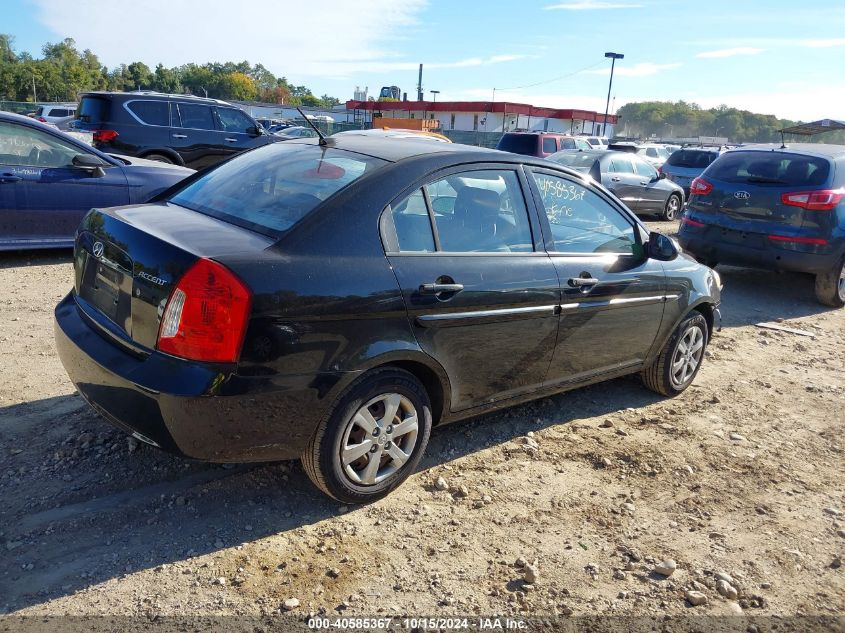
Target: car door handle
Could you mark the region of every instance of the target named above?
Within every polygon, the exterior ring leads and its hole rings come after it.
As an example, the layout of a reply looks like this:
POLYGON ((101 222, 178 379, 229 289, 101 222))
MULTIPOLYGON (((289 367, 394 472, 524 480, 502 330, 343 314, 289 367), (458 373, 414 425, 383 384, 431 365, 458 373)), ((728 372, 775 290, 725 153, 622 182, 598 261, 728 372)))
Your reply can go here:
POLYGON ((599 279, 594 278, 590 277, 577 277, 575 278, 568 278, 568 284, 572 287, 578 287, 582 288, 596 285, 599 283, 599 279))
POLYGON ((648 181, 641 181, 639 184, 643 186, 646 186, 650 184, 648 181))
POLYGON ((0 177, 0 183, 12 183, 17 182, 22 180, 22 178, 13 174, 3 174, 0 177))
POLYGON ((237 142, 237 139, 235 138, 228 137, 223 139, 227 142, 233 143, 237 142))
POLYGON ((613 182, 621 182, 622 179, 619 177, 612 177, 611 180, 613 182))
POLYGON ((173 134, 172 137, 176 139, 183 139, 187 138, 187 135, 181 134, 173 134))
POLYGON ((465 288, 462 284, 454 283, 425 283, 427 284, 420 284, 419 291, 422 294, 456 293, 461 291, 465 288))

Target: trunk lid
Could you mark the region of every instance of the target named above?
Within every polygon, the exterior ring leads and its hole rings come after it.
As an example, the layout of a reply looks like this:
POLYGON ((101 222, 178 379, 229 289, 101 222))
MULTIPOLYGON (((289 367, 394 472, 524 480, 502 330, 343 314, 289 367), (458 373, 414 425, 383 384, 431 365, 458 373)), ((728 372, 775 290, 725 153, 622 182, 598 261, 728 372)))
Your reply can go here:
POLYGON ((806 210, 798 206, 783 204, 782 199, 783 194, 802 191, 823 190, 828 183, 831 171, 829 159, 790 152, 758 151, 735 151, 724 154, 703 173, 701 178, 713 187, 707 195, 693 194, 690 198, 688 205, 693 211, 717 215, 712 223, 730 228, 764 233, 772 229, 800 229, 805 223, 806 210))
POLYGON ((155 348, 161 319, 168 298, 182 276, 199 258, 215 259, 238 254, 260 252, 273 245, 274 239, 169 203, 94 209, 86 215, 77 234, 74 256, 74 291, 79 305, 104 331, 120 343, 136 352, 146 353, 155 348))

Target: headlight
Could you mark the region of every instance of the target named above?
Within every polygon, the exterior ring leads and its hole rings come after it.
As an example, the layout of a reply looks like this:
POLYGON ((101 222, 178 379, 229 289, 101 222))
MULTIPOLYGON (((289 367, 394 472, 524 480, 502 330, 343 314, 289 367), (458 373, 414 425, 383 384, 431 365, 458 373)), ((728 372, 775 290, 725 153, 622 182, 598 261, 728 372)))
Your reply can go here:
POLYGON ((721 278, 719 274, 715 269, 711 269, 711 272, 714 280, 717 286, 721 291, 723 287, 721 280, 721 278))

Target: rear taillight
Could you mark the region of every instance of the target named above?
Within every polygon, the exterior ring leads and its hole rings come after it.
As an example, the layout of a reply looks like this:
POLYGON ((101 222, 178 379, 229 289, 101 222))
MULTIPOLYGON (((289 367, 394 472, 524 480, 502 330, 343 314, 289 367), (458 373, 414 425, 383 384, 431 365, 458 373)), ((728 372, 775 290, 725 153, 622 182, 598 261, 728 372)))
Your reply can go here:
POLYGON ((40 122, 47 122, 46 118, 45 118, 42 116, 38 117, 37 117, 36 121, 37 120, 40 122))
POLYGON ((690 195, 707 195, 711 193, 713 189, 713 185, 707 181, 700 177, 696 177, 691 183, 690 188, 690 195))
POLYGON ((697 228, 702 228, 706 226, 704 223, 691 219, 692 218, 682 217, 681 223, 686 225, 697 228))
POLYGON ((118 136, 118 132, 111 130, 99 130, 93 132, 93 142, 98 143, 107 143, 113 140, 118 136))
POLYGON ((781 201, 784 205, 800 207, 804 209, 817 211, 832 210, 840 203, 845 195, 845 188, 841 188, 836 190, 823 190, 796 192, 789 192, 781 194, 781 201))
POLYGON ((816 238, 780 235, 767 235, 768 239, 773 241, 794 243, 801 244, 824 245, 828 244, 827 240, 820 238, 816 238))
POLYGON ((246 330, 251 301, 251 292, 233 273, 219 263, 206 259, 200 259, 184 274, 171 294, 163 314, 158 337, 157 347, 160 351, 187 359, 214 362, 233 362, 238 359, 246 330))

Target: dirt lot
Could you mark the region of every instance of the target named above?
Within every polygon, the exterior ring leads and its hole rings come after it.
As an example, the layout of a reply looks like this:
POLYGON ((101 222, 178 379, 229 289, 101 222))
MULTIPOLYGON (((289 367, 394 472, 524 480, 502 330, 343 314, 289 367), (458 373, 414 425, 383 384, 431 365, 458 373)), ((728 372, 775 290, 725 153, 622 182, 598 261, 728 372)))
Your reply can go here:
POLYGON ((724 324, 693 387, 675 400, 660 399, 631 378, 580 390, 435 431, 420 471, 390 497, 368 507, 346 508, 325 499, 311 487, 297 462, 225 467, 190 463, 135 442, 97 417, 74 392, 53 349, 52 308, 72 283, 69 254, 0 254, 0 612, 37 615, 58 614, 164 615, 173 614, 274 614, 292 597, 300 602, 293 612, 353 615, 418 614, 681 614, 842 615, 845 610, 845 458, 845 310, 828 310, 814 302, 811 279, 724 267, 724 324), (758 329, 754 323, 781 318, 784 324, 814 334, 813 338, 758 329), (670 578, 654 572, 656 565, 669 557, 678 564, 670 578), (527 586, 520 559, 536 566, 537 578, 527 586), (692 608, 685 591, 701 591, 707 603, 692 608))

